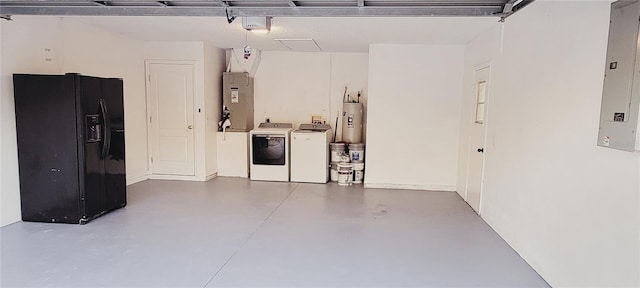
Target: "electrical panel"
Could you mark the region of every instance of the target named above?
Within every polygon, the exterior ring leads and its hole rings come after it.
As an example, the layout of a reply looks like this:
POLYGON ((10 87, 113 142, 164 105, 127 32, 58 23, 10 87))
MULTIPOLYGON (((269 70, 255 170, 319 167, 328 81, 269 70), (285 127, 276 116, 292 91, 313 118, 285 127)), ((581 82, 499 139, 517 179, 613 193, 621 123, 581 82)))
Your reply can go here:
POLYGON ((639 115, 640 109, 640 56, 640 41, 639 37, 640 23, 640 0, 621 0, 611 4, 611 15, 605 72, 604 86, 603 90, 598 141, 599 146, 628 151, 640 150, 640 134, 638 130, 640 123, 639 115))

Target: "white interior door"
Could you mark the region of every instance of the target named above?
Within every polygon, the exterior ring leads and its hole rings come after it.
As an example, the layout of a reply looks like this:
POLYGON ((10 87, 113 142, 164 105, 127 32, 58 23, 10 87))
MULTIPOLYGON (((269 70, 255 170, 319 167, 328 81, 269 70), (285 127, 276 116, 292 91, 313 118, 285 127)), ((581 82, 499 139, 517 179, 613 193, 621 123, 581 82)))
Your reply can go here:
POLYGON ((150 172, 154 174, 185 175, 195 175, 194 146, 194 64, 186 62, 175 63, 147 62, 147 94, 149 114, 150 172))
POLYGON ((473 122, 470 131, 469 152, 469 161, 467 173, 467 201, 472 208, 478 213, 480 213, 480 209, 484 167, 484 157, 485 135, 486 128, 485 126, 487 98, 489 90, 489 76, 490 68, 486 67, 475 71, 474 82, 475 106, 473 110, 473 122))

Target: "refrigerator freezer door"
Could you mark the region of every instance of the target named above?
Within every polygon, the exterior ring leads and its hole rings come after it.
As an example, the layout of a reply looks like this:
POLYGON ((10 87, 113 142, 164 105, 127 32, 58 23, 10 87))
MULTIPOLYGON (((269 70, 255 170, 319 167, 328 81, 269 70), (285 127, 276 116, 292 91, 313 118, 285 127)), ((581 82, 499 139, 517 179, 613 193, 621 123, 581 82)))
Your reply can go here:
POLYGON ((51 75, 37 75, 15 74, 14 79, 14 90, 20 181, 22 219, 26 221, 78 223, 80 218, 78 154, 75 84, 73 76, 51 75))
POLYGON ((86 171, 85 178, 85 216, 87 221, 108 212, 126 206, 126 184, 125 163, 123 89, 122 79, 109 79, 80 76, 82 109, 84 114, 99 114, 103 128, 102 139, 99 143, 85 142, 85 167, 86 171))
POLYGON ((124 120, 122 80, 82 76, 78 74, 54 75, 38 75, 14 74, 14 90, 17 128, 22 216, 24 221, 46 222, 85 223, 107 212, 122 207, 126 204, 126 183, 124 153, 124 120))
POLYGON ((124 114, 123 91, 123 81, 120 79, 103 79, 102 92, 105 104, 109 113, 110 125, 110 141, 108 153, 104 160, 105 178, 105 184, 106 210, 109 211, 126 206, 126 180, 125 157, 125 137, 124 114))
MULTIPOLYGON (((106 139, 104 129, 108 129, 105 120, 100 104, 102 97, 102 79, 93 77, 77 76, 80 86, 80 93, 78 98, 81 108, 82 115, 81 118, 85 118, 85 115, 100 115, 101 127, 103 129, 102 136, 102 141, 96 142, 84 141, 84 163, 79 164, 84 166, 84 174, 83 176, 84 188, 83 192, 84 200, 83 222, 90 220, 106 212, 105 205, 106 200, 105 195, 105 171, 104 164, 101 153, 106 139)), ((87 139, 86 134, 82 139, 87 139)), ((85 128, 80 131, 86 131, 85 128)))

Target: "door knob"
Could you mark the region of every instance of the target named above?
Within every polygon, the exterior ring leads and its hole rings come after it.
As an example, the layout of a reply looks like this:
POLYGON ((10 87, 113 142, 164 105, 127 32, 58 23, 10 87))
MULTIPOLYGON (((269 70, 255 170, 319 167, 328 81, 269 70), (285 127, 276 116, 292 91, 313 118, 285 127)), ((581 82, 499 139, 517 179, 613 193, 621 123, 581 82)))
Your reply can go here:
POLYGON ((483 153, 484 151, 484 149, 483 148, 479 148, 478 147, 477 152, 483 153))
POLYGON ((188 129, 191 130, 192 129, 192 125, 188 125, 188 129))

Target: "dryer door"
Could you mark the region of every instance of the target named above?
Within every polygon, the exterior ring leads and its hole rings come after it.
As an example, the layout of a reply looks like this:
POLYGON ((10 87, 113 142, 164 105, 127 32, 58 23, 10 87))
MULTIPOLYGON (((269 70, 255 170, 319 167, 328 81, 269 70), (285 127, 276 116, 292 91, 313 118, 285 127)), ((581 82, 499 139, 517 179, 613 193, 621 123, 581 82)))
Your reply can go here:
POLYGON ((286 139, 284 134, 254 134, 252 137, 253 165, 278 165, 282 166, 285 165, 286 157, 286 139))

